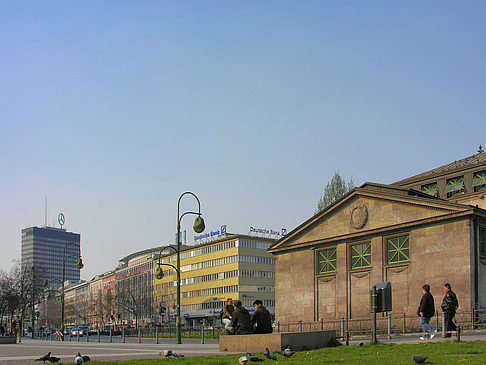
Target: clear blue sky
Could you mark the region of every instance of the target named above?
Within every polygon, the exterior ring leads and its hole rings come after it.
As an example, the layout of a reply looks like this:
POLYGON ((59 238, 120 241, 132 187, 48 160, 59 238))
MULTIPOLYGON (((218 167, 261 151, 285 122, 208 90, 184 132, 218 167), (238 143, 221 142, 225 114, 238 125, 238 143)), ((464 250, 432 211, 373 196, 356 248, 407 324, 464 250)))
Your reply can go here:
MULTIPOLYGON (((479 144, 486 145, 486 2, 476 1, 191 1, 4 1, 0 2, 0 239, 1 245, 0 268, 9 269, 12 259, 20 258, 20 229, 44 223, 44 199, 47 195, 50 226, 61 211, 66 215, 66 229, 82 234, 83 279, 116 267, 119 258, 135 251, 175 241, 178 196, 190 189, 199 196, 208 229, 213 230, 226 223, 229 232, 247 233, 250 226, 292 229, 311 216, 326 183, 337 170, 345 178, 353 177, 357 185, 367 181, 390 183, 475 153, 479 144)), ((186 198, 181 209, 195 209, 195 202, 186 198)), ((182 228, 189 230, 193 219, 185 217, 182 228)))

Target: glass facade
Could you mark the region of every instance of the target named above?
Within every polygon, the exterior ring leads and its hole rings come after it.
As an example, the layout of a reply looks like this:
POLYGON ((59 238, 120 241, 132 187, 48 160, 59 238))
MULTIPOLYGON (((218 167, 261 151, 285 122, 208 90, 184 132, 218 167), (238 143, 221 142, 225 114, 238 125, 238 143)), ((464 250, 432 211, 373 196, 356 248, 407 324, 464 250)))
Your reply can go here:
POLYGON ((60 287, 63 276, 63 263, 65 257, 65 280, 80 281, 80 270, 75 267, 77 261, 80 254, 80 234, 65 231, 67 230, 51 227, 30 227, 22 230, 21 235, 21 261, 22 267, 34 267, 41 277, 48 280, 51 288, 60 287))

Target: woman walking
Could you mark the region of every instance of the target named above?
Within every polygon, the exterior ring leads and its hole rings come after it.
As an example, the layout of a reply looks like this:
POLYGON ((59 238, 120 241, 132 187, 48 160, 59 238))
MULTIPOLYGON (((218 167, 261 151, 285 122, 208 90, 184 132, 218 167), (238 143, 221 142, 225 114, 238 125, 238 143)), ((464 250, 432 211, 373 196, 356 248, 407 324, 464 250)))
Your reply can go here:
POLYGON ((423 295, 421 299, 419 308, 418 313, 420 317, 420 324, 423 328, 423 334, 420 338, 420 340, 433 339, 437 331, 431 327, 429 323, 430 319, 434 316, 435 312, 434 298, 430 293, 430 285, 426 284, 422 286, 423 295))

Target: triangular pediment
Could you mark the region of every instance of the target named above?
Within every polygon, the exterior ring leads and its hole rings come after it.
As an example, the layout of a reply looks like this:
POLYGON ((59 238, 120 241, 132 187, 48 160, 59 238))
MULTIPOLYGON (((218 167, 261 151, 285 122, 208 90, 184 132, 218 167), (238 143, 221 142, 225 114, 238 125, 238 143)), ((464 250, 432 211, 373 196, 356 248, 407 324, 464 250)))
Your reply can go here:
POLYGON ((290 249, 322 242, 334 241, 389 228, 398 227, 413 223, 424 222, 431 219, 440 219, 453 214, 470 209, 470 207, 426 196, 420 193, 405 189, 376 184, 367 183, 351 192, 334 204, 311 218, 278 241, 270 248, 270 252, 277 252, 281 249, 290 249))

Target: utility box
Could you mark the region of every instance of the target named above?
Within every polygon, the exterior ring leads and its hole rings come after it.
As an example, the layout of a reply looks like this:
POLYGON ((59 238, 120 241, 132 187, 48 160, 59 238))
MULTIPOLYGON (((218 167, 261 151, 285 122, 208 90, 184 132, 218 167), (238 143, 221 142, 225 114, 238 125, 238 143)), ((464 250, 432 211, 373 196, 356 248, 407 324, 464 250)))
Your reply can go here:
POLYGON ((381 283, 377 283, 374 288, 371 288, 370 293, 371 314, 373 311, 374 305, 373 301, 374 299, 373 294, 373 290, 376 289, 376 313, 385 312, 392 312, 392 288, 390 282, 383 282, 381 283))

